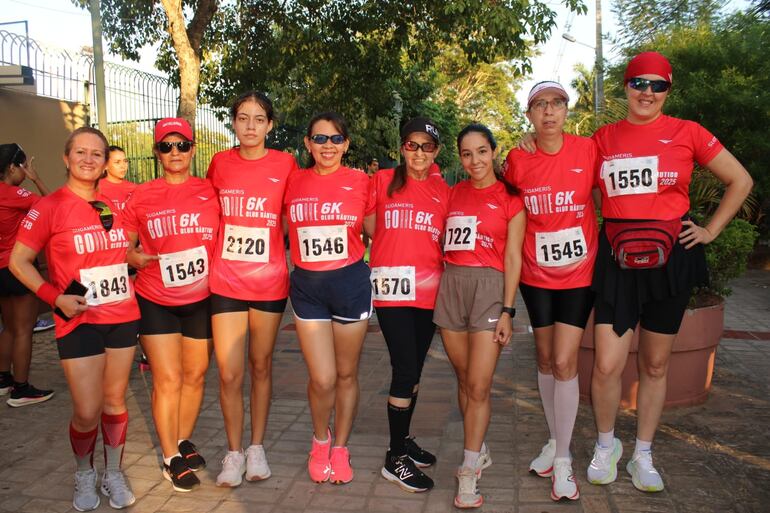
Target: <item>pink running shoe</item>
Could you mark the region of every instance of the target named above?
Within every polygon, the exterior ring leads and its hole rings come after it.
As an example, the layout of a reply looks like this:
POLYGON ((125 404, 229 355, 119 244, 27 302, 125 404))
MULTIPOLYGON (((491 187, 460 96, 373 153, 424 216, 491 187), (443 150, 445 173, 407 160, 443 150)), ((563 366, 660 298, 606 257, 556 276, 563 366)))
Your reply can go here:
POLYGON ((329 479, 331 471, 330 457, 331 441, 331 432, 327 427, 327 441, 324 443, 320 443, 313 437, 311 450, 309 454, 308 465, 308 469, 309 475, 312 481, 319 483, 325 482, 329 479))
POLYGON ((346 484, 353 480, 353 470, 350 463, 350 456, 347 447, 333 447, 331 451, 331 470, 330 481, 334 484, 346 484))

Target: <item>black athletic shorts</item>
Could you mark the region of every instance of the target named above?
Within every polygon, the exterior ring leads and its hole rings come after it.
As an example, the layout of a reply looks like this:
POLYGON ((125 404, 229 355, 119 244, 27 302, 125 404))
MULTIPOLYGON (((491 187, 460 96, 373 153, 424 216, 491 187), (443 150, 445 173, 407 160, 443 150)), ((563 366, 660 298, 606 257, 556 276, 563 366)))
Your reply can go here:
POLYGON ((520 283, 520 290, 526 305, 532 328, 541 328, 551 326, 557 322, 585 329, 594 301, 594 294, 589 286, 569 289, 547 289, 520 283))
POLYGON ((116 349, 134 347, 137 341, 138 320, 116 324, 82 324, 63 337, 57 339, 57 344, 60 360, 87 357, 105 353, 105 348, 116 349))
MULTIPOLYGON (((677 295, 641 303, 638 319, 641 328, 656 333, 674 335, 678 333, 685 311, 688 305, 691 293, 688 289, 677 295)), ((594 324, 609 324, 614 325, 616 321, 617 310, 608 302, 597 300, 594 306, 594 324)))
POLYGON ((260 301, 251 301, 232 298, 212 293, 210 297, 211 303, 211 314, 215 315, 223 313, 242 312, 246 312, 250 309, 253 309, 269 313, 284 313, 289 298, 276 300, 260 301))
POLYGON ((212 339, 211 320, 211 305, 210 298, 186 305, 172 306, 161 305, 135 294, 141 313, 141 318, 139 322, 139 335, 157 335, 181 333, 183 337, 195 339, 212 339))
POLYGON ((32 292, 24 286, 10 271, 8 267, 0 268, 0 297, 23 296, 32 292))

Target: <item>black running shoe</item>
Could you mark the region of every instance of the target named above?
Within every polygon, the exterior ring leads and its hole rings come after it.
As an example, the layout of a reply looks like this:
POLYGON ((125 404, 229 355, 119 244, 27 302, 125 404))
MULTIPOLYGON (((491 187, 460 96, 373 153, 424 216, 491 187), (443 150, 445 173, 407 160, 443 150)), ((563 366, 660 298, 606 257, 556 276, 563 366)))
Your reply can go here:
POLYGON ((381 470, 381 475, 386 479, 396 484, 406 491, 413 492, 424 492, 433 488, 434 484, 433 480, 422 472, 407 455, 393 456, 389 450, 386 454, 385 464, 381 470))
POLYGON ((174 490, 181 492, 190 492, 201 483, 198 478, 193 472, 185 463, 182 457, 176 455, 171 461, 169 465, 164 464, 163 471, 163 476, 172 483, 174 490))
POLYGON ((417 467, 423 468, 428 467, 436 463, 436 457, 431 453, 423 449, 415 442, 414 437, 410 436, 405 439, 405 446, 407 454, 411 460, 415 463, 417 467))
POLYGON ((0 373, 0 395, 5 395, 9 393, 13 387, 13 377, 10 372, 6 373, 0 373))
POLYGON ((49 400, 55 393, 51 390, 40 390, 29 384, 25 385, 27 386, 19 387, 14 386, 10 394, 10 398, 6 401, 9 406, 14 407, 19 407, 43 402, 49 400))
POLYGON ((205 459, 198 453, 195 445, 188 440, 183 440, 178 447, 181 455, 187 467, 191 470, 195 472, 199 471, 205 468, 206 464, 205 459))

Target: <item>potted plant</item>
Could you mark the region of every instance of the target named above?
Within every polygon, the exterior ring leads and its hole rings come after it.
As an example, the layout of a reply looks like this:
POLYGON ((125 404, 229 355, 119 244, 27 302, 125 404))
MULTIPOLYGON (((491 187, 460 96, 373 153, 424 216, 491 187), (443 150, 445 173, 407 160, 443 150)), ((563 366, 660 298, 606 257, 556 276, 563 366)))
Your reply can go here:
MULTIPOLYGON (((708 286, 694 290, 689 306, 684 315, 681 327, 673 346, 668 375, 668 385, 665 407, 684 406, 701 403, 706 400, 711 387, 716 350, 724 328, 724 299, 731 294, 728 281, 741 275, 746 271, 746 263, 757 238, 757 229, 744 218, 752 219, 756 211, 757 201, 751 196, 739 213, 728 225, 716 239, 706 246, 706 258, 708 263, 710 278, 708 286)), ((700 224, 714 212, 721 196, 721 185, 711 174, 701 170, 695 171, 691 189, 691 211, 694 219, 700 224)), ((593 337, 593 320, 591 317, 581 343, 578 365, 581 401, 590 402, 591 378, 594 358, 593 337)), ((622 377, 623 385, 621 400, 621 407, 635 409, 638 383, 637 357, 638 347, 638 327, 622 377)))

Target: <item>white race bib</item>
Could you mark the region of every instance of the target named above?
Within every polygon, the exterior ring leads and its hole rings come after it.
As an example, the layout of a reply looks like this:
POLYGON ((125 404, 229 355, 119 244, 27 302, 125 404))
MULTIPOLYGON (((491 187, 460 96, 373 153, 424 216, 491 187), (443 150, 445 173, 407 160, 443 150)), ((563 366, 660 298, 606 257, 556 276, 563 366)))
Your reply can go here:
POLYGON ((415 266, 400 266, 398 267, 372 267, 370 280, 371 279, 373 291, 373 299, 381 301, 414 301, 416 298, 415 266))
POLYGON ((447 219, 445 233, 444 251, 475 250, 477 230, 476 216, 452 216, 447 219))
POLYGON ((128 271, 128 267, 126 263, 95 267, 80 270, 80 282, 89 289, 85 296, 86 301, 89 306, 97 306, 125 300, 130 298, 130 293, 128 271))
POLYGON ((537 232, 535 235, 535 248, 538 265, 542 267, 556 267, 569 265, 584 259, 587 255, 587 244, 581 227, 575 227, 553 232, 537 232))
POLYGON ((601 175, 606 187, 608 197, 627 195, 658 193, 658 156, 649 157, 622 158, 605 161, 602 166, 601 175))
POLYGON ((226 224, 224 232, 222 252, 221 259, 261 263, 267 263, 269 260, 269 229, 265 228, 249 227, 226 224))
POLYGON ((347 226, 343 225, 334 225, 330 226, 310 226, 297 229, 299 242, 299 251, 302 262, 317 262, 341 260, 348 258, 348 249, 347 226))
POLYGON ((194 248, 177 252, 164 254, 160 254, 160 269, 163 283, 166 288, 180 287, 194 283, 204 278, 208 275, 208 256, 204 246, 199 246, 194 248))

